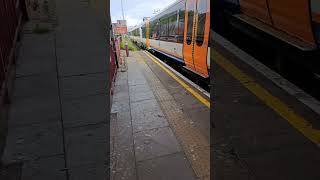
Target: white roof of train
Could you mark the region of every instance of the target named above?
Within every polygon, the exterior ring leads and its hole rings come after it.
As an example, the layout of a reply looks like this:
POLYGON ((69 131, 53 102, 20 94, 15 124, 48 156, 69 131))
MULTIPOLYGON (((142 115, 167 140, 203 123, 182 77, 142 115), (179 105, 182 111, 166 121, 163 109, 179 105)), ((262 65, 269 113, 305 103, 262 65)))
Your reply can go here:
MULTIPOLYGON (((182 1, 184 0, 177 0, 175 1, 162 10, 156 15, 150 18, 150 20, 156 19, 162 16, 164 14, 162 13, 166 11, 175 5, 181 2, 182 1)), ((135 26, 131 29, 128 31, 130 32, 138 28, 139 28, 145 24, 142 22, 141 23, 135 26)))

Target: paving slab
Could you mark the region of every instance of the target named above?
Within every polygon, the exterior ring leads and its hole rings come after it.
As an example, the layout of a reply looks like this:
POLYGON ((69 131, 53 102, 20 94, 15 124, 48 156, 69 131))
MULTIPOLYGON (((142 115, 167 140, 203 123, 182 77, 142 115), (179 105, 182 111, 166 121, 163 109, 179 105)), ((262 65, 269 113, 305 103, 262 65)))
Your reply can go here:
POLYGON ((146 112, 136 113, 132 115, 133 130, 134 132, 138 132, 153 129, 158 128, 165 127, 169 125, 164 114, 163 115, 162 111, 153 111, 149 112, 146 112))
POLYGON ((107 164, 93 163, 92 164, 88 164, 75 167, 70 167, 69 173, 70 174, 69 179, 70 180, 93 180, 104 179, 108 179, 105 177, 109 177, 109 175, 107 169, 107 164))
POLYGON ((135 156, 133 146, 133 136, 132 127, 131 116, 130 112, 121 112, 112 114, 111 131, 112 146, 111 155, 111 180, 125 179, 132 180, 136 179, 135 156))
POLYGON ((181 151, 180 145, 179 144, 175 136, 172 131, 169 127, 166 127, 162 128, 158 128, 144 131, 136 133, 134 135, 135 153, 137 161, 141 161, 149 159, 174 153, 181 151))
POLYGON ((51 156, 59 154, 63 154, 63 145, 62 128, 60 122, 42 122, 44 123, 32 124, 9 129, 8 134, 6 148, 4 153, 3 160, 8 163, 14 161, 16 162, 28 160, 37 159, 37 158, 51 156))
POLYGON ((128 91, 128 86, 121 86, 121 89, 120 87, 119 89, 120 86, 115 86, 114 91, 114 95, 112 97, 113 101, 115 101, 119 102, 124 101, 129 102, 129 97, 130 99, 128 91))
POLYGON ((138 175, 140 180, 151 180, 149 179, 158 180, 196 180, 195 176, 190 165, 188 161, 184 156, 183 153, 177 153, 165 156, 164 156, 149 160, 141 162, 138 163, 138 175))
POLYGON ((78 98, 84 97, 92 95, 105 94, 107 93, 106 86, 107 88, 107 78, 106 73, 100 73, 96 74, 90 74, 77 76, 73 76, 62 78, 60 81, 61 95, 62 101, 78 98))
MULTIPOLYGON (((105 64, 106 54, 97 55, 94 53, 90 54, 86 55, 88 56, 83 56, 83 54, 78 55, 76 56, 62 57, 58 57, 61 62, 58 62, 59 72, 59 76, 69 76, 82 74, 95 73, 99 73, 106 72, 107 68, 105 64)), ((81 50, 83 51, 87 50, 85 48, 81 50)))
POLYGON ((22 170, 21 180, 39 180, 43 179, 50 180, 67 180, 67 174, 64 167, 65 166, 64 162, 64 156, 59 155, 61 156, 55 156, 47 158, 39 159, 30 161, 23 163, 22 170))
POLYGON ((65 132, 66 144, 66 152, 68 167, 77 167, 94 163, 101 165, 105 164, 107 161, 107 154, 109 153, 109 149, 107 147, 108 139, 107 124, 98 124, 96 125, 90 125, 86 126, 67 129, 65 132))
POLYGON ((57 78, 55 73, 49 73, 47 74, 37 75, 33 76, 21 77, 15 79, 14 86, 15 89, 13 93, 13 101, 17 98, 21 99, 22 98, 40 96, 46 96, 44 97, 53 96, 57 96, 58 94, 58 89, 57 85, 58 83, 57 78))
POLYGON ((155 99, 155 96, 154 96, 152 91, 150 89, 150 91, 135 93, 130 93, 130 99, 132 103, 133 103, 146 100, 155 99))
POLYGON ((125 101, 114 101, 112 104, 111 113, 128 112, 130 109, 129 101, 127 100, 125 101))
POLYGON ((161 109, 156 99, 148 99, 150 100, 145 100, 137 102, 132 103, 130 104, 132 116, 133 115, 137 113, 147 112, 156 111, 161 111, 161 109))
POLYGON ((134 150, 130 148, 125 148, 127 149, 120 148, 122 149, 118 149, 115 151, 121 151, 121 153, 115 153, 116 164, 114 169, 112 169, 112 173, 114 174, 114 179, 117 180, 135 180, 137 177, 136 173, 136 169, 135 164, 136 164, 134 150))
POLYGON ((148 84, 139 84, 141 85, 137 85, 129 86, 129 90, 130 94, 133 94, 145 92, 150 92, 151 90, 148 84))
POLYGON ((54 42, 55 40, 54 33, 50 32, 51 33, 41 34, 23 34, 22 40, 21 42, 21 46, 19 49, 19 56, 17 62, 20 65, 24 65, 28 63, 29 62, 28 60, 32 59, 36 60, 40 62, 42 57, 55 57, 55 46, 54 42))
POLYGON ((49 121, 60 122, 60 115, 61 117, 60 109, 60 105, 58 96, 43 96, 41 97, 18 98, 17 97, 11 105, 9 112, 9 116, 10 118, 8 122, 8 124, 9 128, 18 126, 31 124, 36 123, 41 123, 49 121))
POLYGON ((133 135, 131 117, 130 112, 120 112, 122 113, 117 113, 117 126, 115 127, 116 131, 114 135, 110 135, 112 136, 116 136, 115 140, 114 141, 115 147, 116 145, 118 149, 125 148, 125 149, 134 147, 133 146, 133 135))
POLYGON ((116 86, 120 86, 129 84, 127 82, 129 81, 126 80, 116 80, 115 85, 116 86))
POLYGON ((19 51, 19 55, 18 59, 16 63, 16 77, 45 73, 51 73, 56 71, 56 66, 55 59, 56 61, 54 46, 54 33, 49 33, 47 34, 38 35, 34 34, 25 34, 23 37, 22 45, 19 51))
POLYGON ((65 101, 62 105, 62 112, 64 127, 66 128, 80 126, 91 125, 89 124, 106 123, 107 121, 107 109, 106 104, 107 100, 107 96, 103 94, 99 95, 97 95, 84 97, 82 98, 65 101))

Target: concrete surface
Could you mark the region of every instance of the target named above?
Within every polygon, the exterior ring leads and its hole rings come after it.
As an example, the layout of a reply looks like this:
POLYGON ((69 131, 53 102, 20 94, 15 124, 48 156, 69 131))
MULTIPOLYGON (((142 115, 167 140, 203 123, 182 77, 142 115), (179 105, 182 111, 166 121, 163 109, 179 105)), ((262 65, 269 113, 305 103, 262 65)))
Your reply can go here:
MULTIPOLYGON (((56 8, 57 26, 48 33, 44 34, 33 34, 25 30, 22 39, 22 45, 17 62, 16 79, 14 83, 14 89, 8 122, 8 135, 4 154, 2 158, 3 167, 0 175, 0 179, 39 180, 68 180, 106 179, 109 175, 108 165, 109 155, 108 141, 109 136, 107 119, 108 115, 107 81, 108 77, 107 68, 107 43, 105 32, 94 8, 83 2, 76 0, 56 0, 56 8)), ((29 22, 25 28, 29 28, 33 22, 29 22)))
MULTIPOLYGON (((213 114, 213 119, 215 127, 213 130, 213 159, 212 163, 214 168, 213 173, 215 179, 234 179, 238 180, 245 179, 253 179, 265 180, 269 179, 280 180, 293 180, 306 179, 315 180, 320 178, 317 168, 320 163, 320 153, 319 148, 287 121, 250 91, 234 77, 218 64, 214 62, 214 77, 215 95, 213 100, 215 107, 213 114)), ((219 52, 238 68, 254 79, 254 82, 260 85, 268 91, 274 96, 290 106, 291 110, 309 121, 315 129, 319 127, 319 116, 281 88, 274 84, 268 79, 248 65, 239 60, 223 49, 217 48, 219 52)))
MULTIPOLYGON (((146 57, 142 57, 143 52, 131 52, 127 59, 128 71, 124 72, 118 71, 112 107, 112 115, 113 119, 111 123, 111 148, 112 180, 124 179, 133 180, 165 179, 168 180, 185 180, 203 178, 198 176, 194 171, 190 160, 181 144, 181 139, 177 135, 176 129, 169 123, 171 117, 166 114, 170 113, 164 108, 164 103, 160 103, 163 100, 167 101, 166 108, 178 111, 179 107, 173 107, 173 104, 177 103, 182 106, 184 106, 170 97, 165 96, 168 92, 167 85, 176 85, 181 90, 184 88, 178 84, 162 70, 153 63, 153 67, 151 70, 143 61, 147 62, 146 57), (153 88, 157 85, 157 91, 153 88), (159 77, 157 71, 161 72, 159 77), (164 84, 160 87, 158 83, 164 84), (153 71, 156 74, 149 74, 153 71)), ((207 116, 203 116, 203 122, 206 121, 209 125, 209 111, 207 111, 207 116)), ((199 107, 200 101, 195 101, 199 107)), ((186 112, 183 116, 189 116, 186 112)), ((186 123, 190 119, 184 119, 186 123)), ((184 97, 190 99, 195 97, 184 97)), ((193 131, 188 134, 193 134, 193 131)), ((210 135, 210 132, 205 133, 210 135)))

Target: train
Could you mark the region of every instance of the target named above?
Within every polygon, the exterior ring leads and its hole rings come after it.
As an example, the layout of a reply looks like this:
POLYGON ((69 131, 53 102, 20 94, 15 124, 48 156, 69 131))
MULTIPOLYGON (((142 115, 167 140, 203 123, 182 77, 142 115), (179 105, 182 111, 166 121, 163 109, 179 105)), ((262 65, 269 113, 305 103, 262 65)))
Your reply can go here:
POLYGON ((265 64, 272 67, 278 72, 286 77, 289 73, 299 75, 299 73, 312 73, 318 77, 320 73, 320 10, 320 0, 214 0, 212 7, 212 23, 214 27, 214 31, 223 36, 229 37, 230 41, 236 39, 240 39, 242 45, 235 44, 238 46, 255 46, 254 51, 249 53, 253 54, 258 51, 265 64))
POLYGON ((201 78, 206 79, 210 79, 210 43, 209 39, 210 25, 210 0, 178 0, 158 14, 151 18, 145 18, 143 22, 130 30, 129 31, 129 37, 140 46, 152 51, 160 53, 168 57, 185 69, 195 74, 201 78))
POLYGON ((311 72, 320 78, 320 0, 211 0, 178 0, 170 6, 157 15, 151 18, 147 18, 140 24, 128 32, 131 39, 141 46, 149 50, 158 52, 169 57, 186 69, 204 78, 210 78, 210 48, 213 43, 209 40, 210 36, 210 31, 214 31, 226 37, 231 37, 230 39, 242 38, 242 44, 251 43, 251 38, 261 46, 260 51, 264 51, 267 63, 275 68, 280 74, 284 74, 292 64, 311 72), (210 17, 210 2, 211 4, 212 17, 210 17))

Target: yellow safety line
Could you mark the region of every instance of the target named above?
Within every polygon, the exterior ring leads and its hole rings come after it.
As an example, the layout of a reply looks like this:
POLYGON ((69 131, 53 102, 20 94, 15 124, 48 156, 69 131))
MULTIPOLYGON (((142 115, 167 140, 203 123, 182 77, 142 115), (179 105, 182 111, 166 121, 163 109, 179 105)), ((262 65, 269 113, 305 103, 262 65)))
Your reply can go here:
POLYGON ((244 86, 249 90, 264 103, 269 107, 275 111, 279 115, 286 120, 295 128, 299 131, 306 137, 314 143, 318 145, 320 144, 320 130, 314 129, 310 123, 302 117, 296 113, 283 102, 278 98, 274 96, 261 86, 253 81, 253 79, 243 72, 224 57, 219 53, 216 50, 212 49, 213 60, 235 78, 244 86))
POLYGON ((153 62, 154 62, 158 65, 169 75, 174 79, 187 90, 195 97, 207 107, 210 108, 210 102, 206 99, 203 97, 197 92, 192 88, 189 86, 183 81, 175 75, 173 73, 160 63, 153 57, 144 51, 145 54, 153 60, 153 62))

